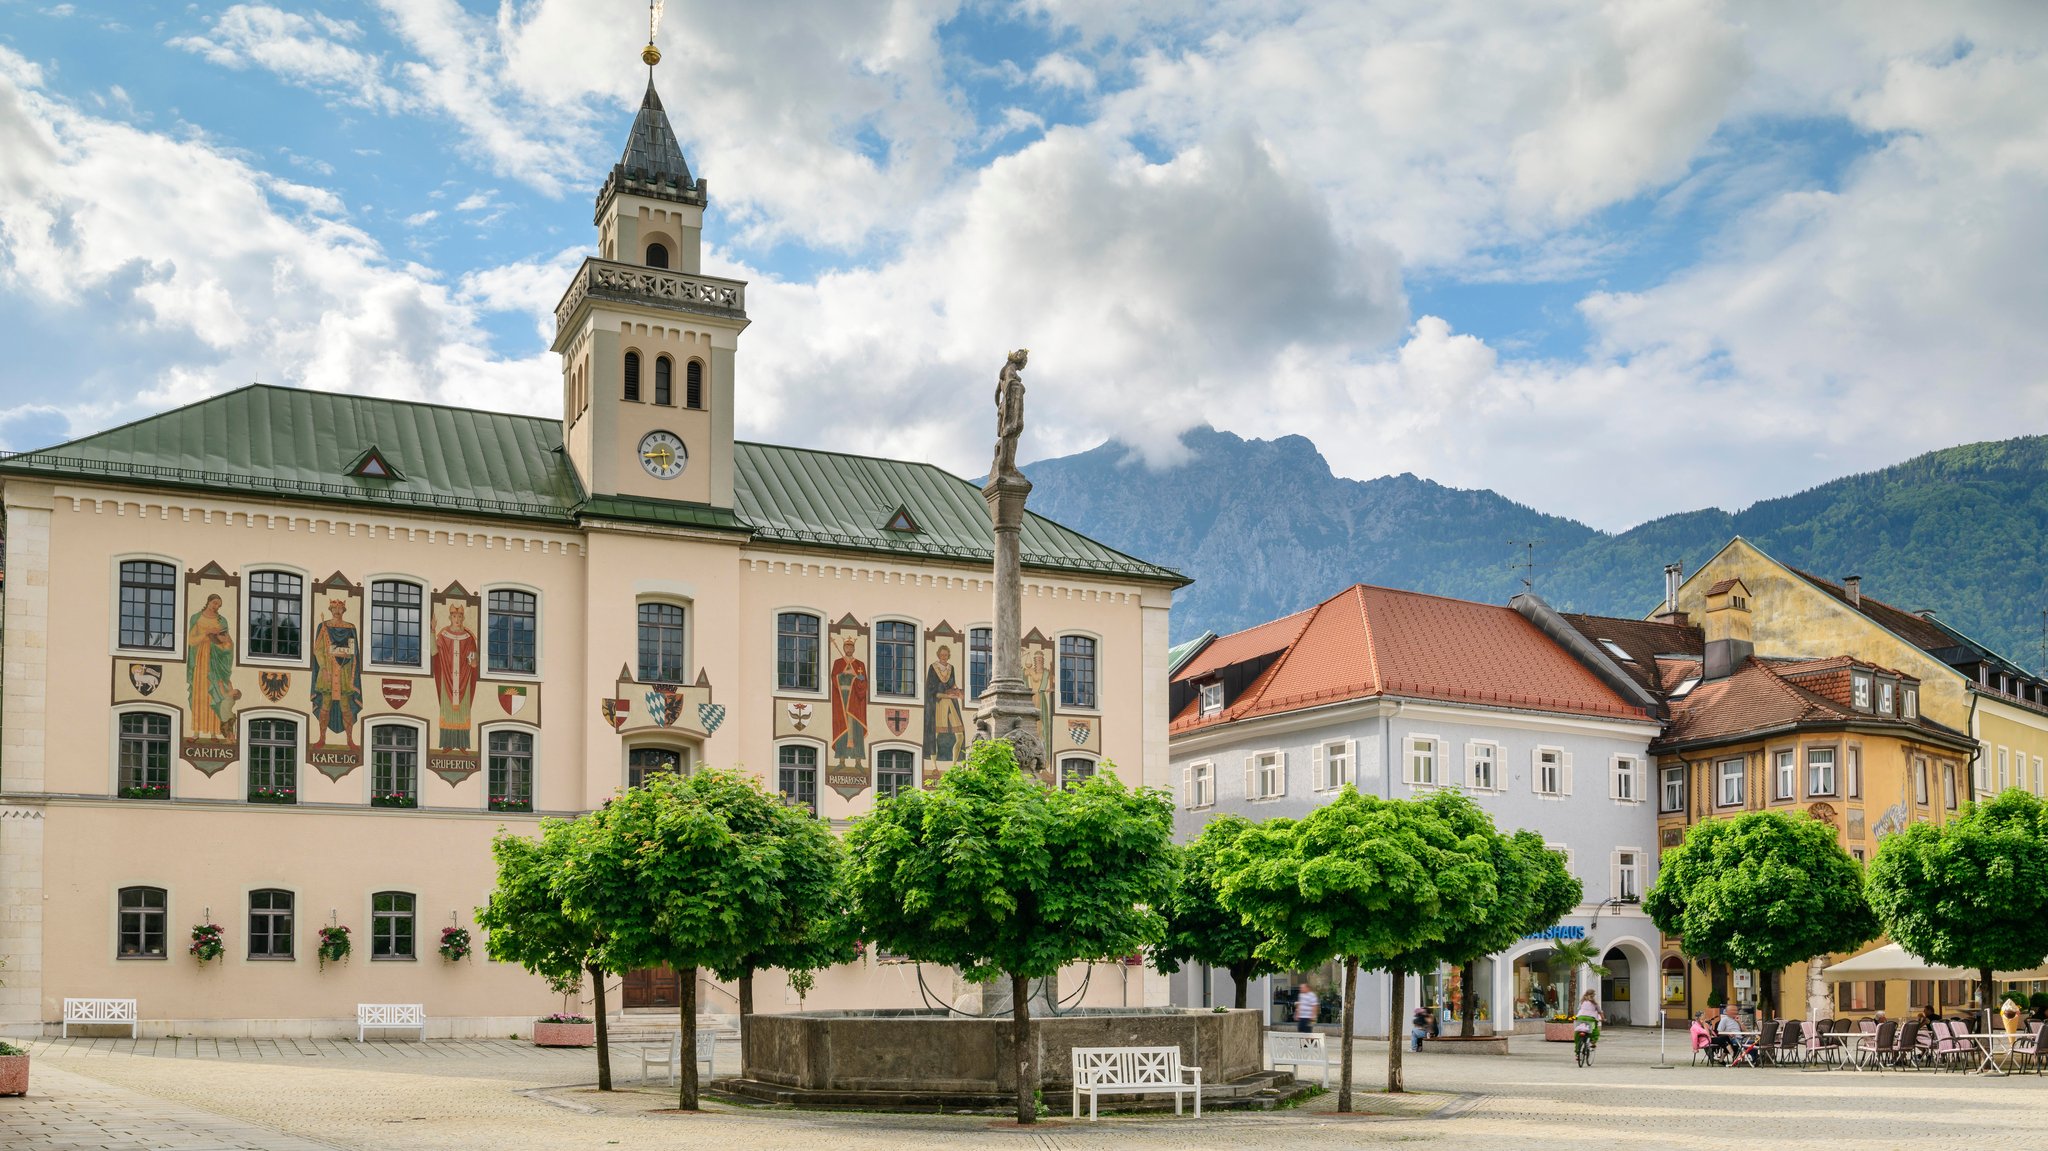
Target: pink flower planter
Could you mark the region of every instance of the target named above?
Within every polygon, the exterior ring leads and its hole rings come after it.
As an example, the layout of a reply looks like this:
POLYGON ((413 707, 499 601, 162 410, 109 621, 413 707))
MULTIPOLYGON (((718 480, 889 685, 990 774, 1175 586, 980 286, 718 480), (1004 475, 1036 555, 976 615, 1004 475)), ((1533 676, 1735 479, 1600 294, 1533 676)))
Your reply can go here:
POLYGON ((0 1096, 13 1095, 26 1096, 28 1089, 30 1056, 26 1055, 17 1056, 0 1056, 0 1096))
POLYGON ((594 1045, 596 1040, 596 1023, 561 1023, 535 1022, 532 1041, 539 1047, 588 1047, 594 1045))

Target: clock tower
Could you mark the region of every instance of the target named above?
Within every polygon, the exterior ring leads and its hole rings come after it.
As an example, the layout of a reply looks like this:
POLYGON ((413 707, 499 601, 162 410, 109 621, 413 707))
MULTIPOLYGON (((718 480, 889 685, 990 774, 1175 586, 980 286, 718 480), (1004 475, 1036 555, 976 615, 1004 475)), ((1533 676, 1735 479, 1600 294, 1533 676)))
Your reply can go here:
POLYGON ((596 200, 597 256, 584 260, 556 309, 557 332, 552 349, 562 357, 564 443, 584 488, 590 495, 669 500, 731 508, 733 501, 733 399, 736 340, 748 323, 744 305, 745 283, 700 273, 701 232, 707 193, 705 180, 693 178, 652 81, 652 66, 660 57, 650 44, 644 56, 650 65, 649 83, 621 159, 607 178, 596 200))

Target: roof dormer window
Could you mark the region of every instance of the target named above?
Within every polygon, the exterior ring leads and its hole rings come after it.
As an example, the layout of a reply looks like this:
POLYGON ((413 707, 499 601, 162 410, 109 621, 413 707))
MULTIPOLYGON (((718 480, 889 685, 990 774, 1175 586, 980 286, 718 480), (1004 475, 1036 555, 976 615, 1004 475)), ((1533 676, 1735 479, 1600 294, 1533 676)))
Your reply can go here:
POLYGON ((1859 711, 1871 711, 1872 681, 1870 676, 1861 674, 1855 674, 1852 680, 1852 704, 1859 711))
POLYGON ((1635 662, 1628 653, 1612 640, 1603 638, 1597 642, 1611 655, 1622 661, 1631 663, 1635 662))
POLYGON ((1674 699, 1683 697, 1693 690, 1700 682, 1700 676, 1692 675, 1680 682, 1670 693, 1670 697, 1674 699))
POLYGON ((1224 708, 1224 687, 1220 680, 1199 685, 1199 714, 1204 717, 1219 714, 1224 708))
POLYGON ((1894 714, 1895 690, 1895 682, 1888 680, 1879 680, 1877 686, 1878 713, 1888 716, 1894 714))

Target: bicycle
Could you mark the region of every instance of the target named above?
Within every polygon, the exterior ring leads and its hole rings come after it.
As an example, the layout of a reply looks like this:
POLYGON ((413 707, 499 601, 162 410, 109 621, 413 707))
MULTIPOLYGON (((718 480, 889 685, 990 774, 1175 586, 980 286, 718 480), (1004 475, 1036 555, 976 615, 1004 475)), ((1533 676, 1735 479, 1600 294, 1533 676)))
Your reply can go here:
POLYGON ((1597 1023, 1585 1027, 1581 1030, 1575 1030, 1573 1043, 1576 1066, 1583 1068, 1592 1066, 1598 1039, 1597 1023))

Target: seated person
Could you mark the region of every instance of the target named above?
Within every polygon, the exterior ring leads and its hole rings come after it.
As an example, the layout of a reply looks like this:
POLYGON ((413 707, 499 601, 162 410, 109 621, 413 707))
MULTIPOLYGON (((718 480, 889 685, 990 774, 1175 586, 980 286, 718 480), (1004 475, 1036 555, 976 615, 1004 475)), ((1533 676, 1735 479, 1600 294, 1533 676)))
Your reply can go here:
POLYGON ((1744 1049, 1744 1037, 1741 1033, 1740 1023, 1733 1014, 1723 1010, 1715 1027, 1717 1043, 1723 1045, 1732 1054, 1741 1054, 1744 1049))

